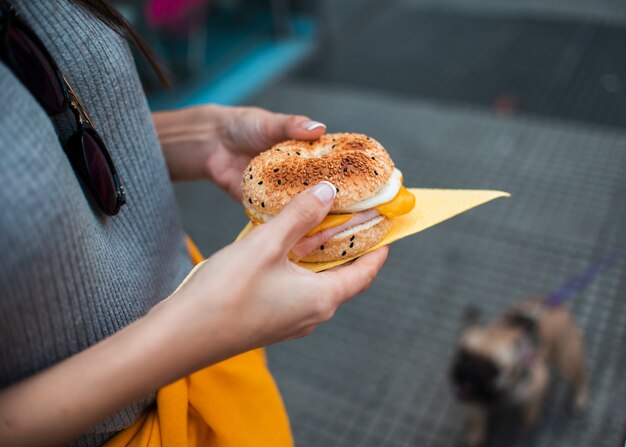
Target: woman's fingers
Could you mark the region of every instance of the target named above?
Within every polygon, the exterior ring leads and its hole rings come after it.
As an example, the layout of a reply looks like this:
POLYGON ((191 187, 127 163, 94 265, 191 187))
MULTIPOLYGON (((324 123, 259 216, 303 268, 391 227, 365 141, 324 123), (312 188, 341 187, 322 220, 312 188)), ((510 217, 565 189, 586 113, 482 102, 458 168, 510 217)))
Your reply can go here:
POLYGON ((259 108, 240 108, 236 111, 238 117, 233 124, 233 130, 229 131, 235 147, 249 151, 257 152, 268 149, 273 145, 288 139, 302 139, 306 140, 317 139, 324 134, 326 127, 323 123, 313 120, 306 116, 275 113, 259 108))
POLYGON ((319 138, 326 132, 326 125, 320 122, 308 119, 307 117, 298 117, 299 119, 289 120, 286 123, 285 128, 287 137, 291 139, 311 140, 319 138))
POLYGON ((332 206, 336 193, 336 188, 329 182, 323 181, 301 193, 289 202, 277 216, 257 230, 258 234, 271 241, 280 248, 280 253, 285 256, 299 240, 308 232, 319 224, 328 213, 332 206))
POLYGON ((307 140, 316 139, 323 135, 326 129, 326 125, 322 123, 301 115, 289 115, 266 112, 261 118, 262 122, 259 128, 262 130, 264 139, 268 140, 273 144, 289 139, 302 139, 307 140))

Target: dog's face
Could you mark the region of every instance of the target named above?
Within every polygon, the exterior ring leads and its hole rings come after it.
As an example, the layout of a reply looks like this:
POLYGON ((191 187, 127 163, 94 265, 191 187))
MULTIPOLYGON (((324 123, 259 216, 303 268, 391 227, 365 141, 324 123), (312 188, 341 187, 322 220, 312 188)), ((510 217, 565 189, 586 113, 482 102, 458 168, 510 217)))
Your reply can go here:
POLYGON ((524 341, 524 334, 519 329, 496 326, 483 327, 474 325, 463 332, 459 340, 458 348, 450 371, 452 383, 457 396, 460 400, 478 402, 488 404, 501 400, 510 392, 522 373, 519 358, 520 347, 524 341))
POLYGON ((460 348, 457 353, 451 371, 451 378, 457 397, 462 400, 483 402, 487 403, 497 400, 499 392, 497 388, 497 383, 500 372, 500 367, 491 359, 483 355, 472 352, 465 348, 460 348))

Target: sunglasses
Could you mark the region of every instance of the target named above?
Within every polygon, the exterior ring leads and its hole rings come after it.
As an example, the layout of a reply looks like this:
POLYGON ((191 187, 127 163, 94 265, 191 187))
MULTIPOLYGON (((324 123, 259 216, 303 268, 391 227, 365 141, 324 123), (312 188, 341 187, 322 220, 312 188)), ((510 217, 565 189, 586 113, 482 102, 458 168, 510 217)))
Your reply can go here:
POLYGON ((70 110, 75 118, 76 130, 71 136, 61 142, 65 152, 80 180, 84 183, 100 209, 109 216, 116 215, 125 201, 125 193, 105 144, 95 129, 84 108, 67 80, 41 41, 27 24, 23 22, 13 8, 3 0, 0 0, 0 57, 50 116, 61 114, 70 110))

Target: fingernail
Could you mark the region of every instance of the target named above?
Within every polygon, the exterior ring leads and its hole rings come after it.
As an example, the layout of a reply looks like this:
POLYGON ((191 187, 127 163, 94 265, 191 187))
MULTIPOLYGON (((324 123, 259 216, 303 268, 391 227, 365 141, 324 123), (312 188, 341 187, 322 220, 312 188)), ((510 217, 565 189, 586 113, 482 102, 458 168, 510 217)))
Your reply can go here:
POLYGON ((330 182, 326 181, 322 181, 313 187, 312 190, 313 194, 323 203, 326 204, 330 203, 334 200, 336 193, 336 189, 334 185, 330 182))
POLYGON ((303 127, 308 131, 312 131, 316 129, 321 127, 326 128, 326 125, 320 122, 314 121, 307 121, 302 124, 303 127))

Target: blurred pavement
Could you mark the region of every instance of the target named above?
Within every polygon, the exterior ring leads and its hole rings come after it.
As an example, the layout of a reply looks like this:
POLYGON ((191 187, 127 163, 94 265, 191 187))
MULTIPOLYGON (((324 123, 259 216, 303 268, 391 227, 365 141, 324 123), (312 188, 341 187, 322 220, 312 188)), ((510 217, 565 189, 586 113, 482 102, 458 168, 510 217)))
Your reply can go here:
MULTIPOLYGON (((603 40, 626 34, 626 27, 598 22, 511 21, 478 15, 415 9, 416 2, 399 2, 397 6, 371 19, 368 26, 321 52, 317 60, 249 102, 272 110, 306 114, 327 124, 330 131, 365 132, 383 143, 404 173, 406 185, 416 187, 503 189, 512 194, 393 245, 386 265, 371 289, 339 310, 334 319, 309 337, 269 348, 270 366, 283 393, 298 446, 461 446, 464 414, 449 389, 447 370, 462 312, 469 303, 481 307, 486 318, 494 317, 516 300, 553 289, 611 249, 626 247, 626 148, 624 82, 626 71, 621 40, 608 50, 603 40), (514 69, 507 70, 511 55, 508 51, 486 51, 475 68, 491 74, 490 82, 466 69, 483 42, 516 46, 519 56, 514 69), (552 55, 561 55, 564 48, 585 55, 598 55, 588 63, 564 65, 555 72, 552 55), (477 40, 454 39, 455 27, 444 27, 445 23, 459 25, 477 40), (548 37, 527 48, 529 26, 548 37), (420 26, 393 33, 412 13, 420 26), (394 50, 385 37, 403 40, 408 43, 394 50), (520 39, 507 39, 507 28, 516 30, 520 39), (551 79, 563 89, 556 91, 544 79, 551 79), (607 91, 605 73, 614 74, 607 91), (429 64, 433 71, 426 77, 422 67, 429 64), (587 37, 572 46, 574 36, 587 37), (367 57, 371 62, 371 72, 365 72, 367 57), (419 45, 428 38, 432 45, 419 45), (511 94, 502 100, 498 93, 511 94)), ((566 386, 557 378, 538 426, 528 431, 516 430, 514 439, 502 428, 493 431, 490 446, 618 446, 626 426, 626 267, 624 262, 595 281, 569 304, 584 332, 591 378, 592 403, 586 414, 576 419, 566 412, 566 386)), ((191 183, 176 186, 186 227, 206 256, 233 240, 247 220, 239 206, 209 184, 191 183)))

